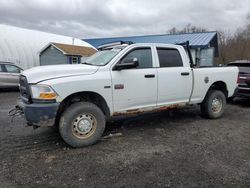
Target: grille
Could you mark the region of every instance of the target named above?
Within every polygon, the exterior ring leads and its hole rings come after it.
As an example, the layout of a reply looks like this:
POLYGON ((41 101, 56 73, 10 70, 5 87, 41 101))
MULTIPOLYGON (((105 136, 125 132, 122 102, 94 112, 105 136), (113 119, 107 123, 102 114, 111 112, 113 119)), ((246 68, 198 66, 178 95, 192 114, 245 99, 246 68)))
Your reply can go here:
POLYGON ((30 92, 29 86, 28 85, 27 78, 25 76, 21 75, 20 78, 20 93, 21 97, 24 102, 30 102, 31 97, 30 92))
POLYGON ((250 90, 249 90, 246 88, 239 88, 238 92, 240 93, 249 94, 250 94, 250 90))
POLYGON ((240 73, 240 82, 239 83, 243 85, 245 85, 246 83, 246 86, 249 82, 250 76, 250 74, 246 73, 240 73))

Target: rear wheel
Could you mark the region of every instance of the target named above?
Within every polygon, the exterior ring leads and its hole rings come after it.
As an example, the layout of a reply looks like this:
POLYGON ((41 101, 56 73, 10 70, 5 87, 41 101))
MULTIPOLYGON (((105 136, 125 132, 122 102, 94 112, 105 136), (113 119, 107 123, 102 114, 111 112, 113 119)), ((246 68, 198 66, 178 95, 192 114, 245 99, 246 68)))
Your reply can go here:
POLYGON ((212 119, 216 119, 222 117, 222 115, 223 115, 226 103, 226 98, 223 92, 219 90, 209 90, 204 100, 201 105, 201 112, 204 117, 212 119))
POLYGON ((94 104, 87 102, 81 102, 73 104, 72 105, 68 107, 62 115, 60 120, 59 127, 59 131, 64 141, 68 144, 73 147, 79 147, 88 146, 93 144, 97 142, 101 137, 104 131, 105 127, 105 117, 101 109, 94 104))

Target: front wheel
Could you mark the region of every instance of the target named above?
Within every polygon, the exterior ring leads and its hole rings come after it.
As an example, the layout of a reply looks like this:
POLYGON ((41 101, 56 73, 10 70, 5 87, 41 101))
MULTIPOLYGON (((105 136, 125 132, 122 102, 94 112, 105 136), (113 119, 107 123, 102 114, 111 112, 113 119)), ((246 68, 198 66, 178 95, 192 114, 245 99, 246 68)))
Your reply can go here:
POLYGON ((59 127, 59 131, 61 136, 66 143, 73 147, 79 147, 88 146, 93 144, 97 142, 101 137, 104 131, 105 127, 105 117, 101 109, 94 104, 87 102, 77 102, 79 103, 75 103, 68 107, 62 115, 60 119, 59 127))
POLYGON ((218 90, 209 90, 204 100, 201 105, 201 112, 204 117, 212 119, 216 119, 222 117, 223 114, 225 109, 226 102, 226 98, 223 92, 218 90))

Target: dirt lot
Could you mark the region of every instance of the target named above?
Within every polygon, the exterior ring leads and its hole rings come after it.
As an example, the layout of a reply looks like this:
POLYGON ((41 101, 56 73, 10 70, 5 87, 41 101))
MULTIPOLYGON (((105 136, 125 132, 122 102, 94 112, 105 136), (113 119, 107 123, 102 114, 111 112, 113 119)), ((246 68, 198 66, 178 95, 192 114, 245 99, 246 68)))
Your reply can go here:
POLYGON ((169 113, 167 111, 119 119, 109 123, 105 134, 116 133, 122 133, 122 135, 103 139, 94 146, 78 149, 69 148, 60 138, 55 129, 51 128, 41 128, 34 130, 30 127, 26 127, 22 118, 17 118, 12 125, 7 115, 8 110, 15 105, 15 101, 18 96, 18 92, 0 92, 0 99, 0 177, 1 187, 110 187, 250 187, 250 100, 238 99, 228 105, 224 117, 218 120, 208 120, 200 117, 199 108, 195 106, 169 113))

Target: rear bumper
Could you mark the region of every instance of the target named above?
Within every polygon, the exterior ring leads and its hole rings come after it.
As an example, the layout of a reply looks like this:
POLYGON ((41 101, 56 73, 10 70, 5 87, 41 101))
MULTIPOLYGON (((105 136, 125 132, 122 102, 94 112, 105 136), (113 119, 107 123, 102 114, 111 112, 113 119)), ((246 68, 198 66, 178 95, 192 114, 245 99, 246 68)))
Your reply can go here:
POLYGON ((28 104, 21 101, 19 103, 18 101, 18 106, 23 110, 25 117, 26 120, 29 125, 42 126, 51 126, 55 125, 55 121, 57 112, 59 105, 59 103, 36 103, 28 104))
POLYGON ((241 97, 239 96, 249 97, 250 99, 250 88, 245 88, 239 87, 238 86, 237 91, 234 96, 238 96, 241 97))

